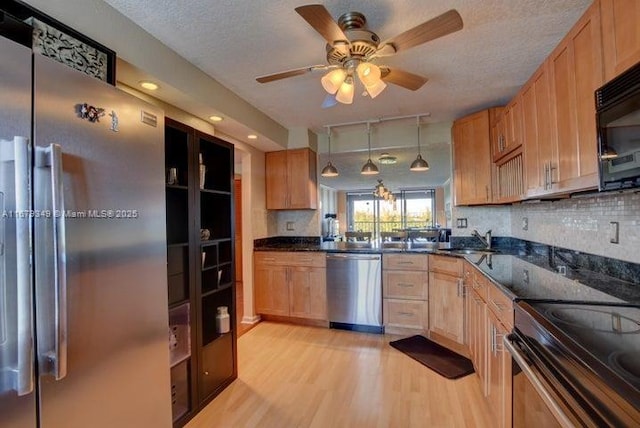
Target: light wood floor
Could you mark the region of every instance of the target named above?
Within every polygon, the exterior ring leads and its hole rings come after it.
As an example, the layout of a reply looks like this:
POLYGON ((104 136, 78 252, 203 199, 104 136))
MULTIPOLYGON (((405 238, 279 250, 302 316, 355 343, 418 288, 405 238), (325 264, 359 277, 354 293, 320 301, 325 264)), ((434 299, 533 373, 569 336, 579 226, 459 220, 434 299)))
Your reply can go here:
POLYGON ((262 322, 238 340, 239 378, 188 424, 187 428, 240 427, 263 427, 267 428, 310 427, 326 428, 343 427, 490 427, 489 410, 482 396, 479 381, 475 374, 456 380, 448 380, 387 345, 394 337, 266 322, 262 322))

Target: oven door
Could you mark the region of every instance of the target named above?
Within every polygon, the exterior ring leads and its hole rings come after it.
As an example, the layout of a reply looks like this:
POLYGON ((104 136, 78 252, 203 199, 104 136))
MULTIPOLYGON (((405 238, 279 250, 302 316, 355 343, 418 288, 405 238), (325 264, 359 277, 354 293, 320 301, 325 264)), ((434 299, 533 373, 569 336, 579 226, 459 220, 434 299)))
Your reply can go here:
POLYGON ((512 376, 513 384, 513 427, 559 427, 598 426, 585 412, 583 406, 562 382, 560 374, 550 366, 541 353, 534 350, 522 335, 518 334, 516 329, 516 333, 504 337, 505 348, 511 353, 513 360, 512 376))

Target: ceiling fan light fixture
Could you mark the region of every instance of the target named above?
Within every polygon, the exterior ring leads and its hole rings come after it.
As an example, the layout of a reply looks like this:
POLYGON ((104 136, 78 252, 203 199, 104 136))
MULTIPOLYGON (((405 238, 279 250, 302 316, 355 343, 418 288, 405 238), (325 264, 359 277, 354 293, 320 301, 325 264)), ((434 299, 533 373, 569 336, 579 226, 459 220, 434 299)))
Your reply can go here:
POLYGON ((355 89, 353 79, 352 77, 348 76, 340 86, 336 94, 336 100, 343 104, 351 104, 353 101, 355 89))
POLYGON ((321 83, 324 89, 330 94, 334 94, 338 91, 345 80, 347 76, 347 71, 341 68, 339 68, 328 72, 321 79, 321 83))
POLYGON ((381 76, 381 72, 380 68, 376 65, 372 63, 366 62, 361 62, 356 69, 358 76, 363 84, 367 87, 374 85, 380 82, 381 76))
POLYGON ((367 92, 372 99, 373 99, 379 95, 387 86, 385 82, 381 80, 379 80, 376 84, 368 86, 365 86, 367 92))

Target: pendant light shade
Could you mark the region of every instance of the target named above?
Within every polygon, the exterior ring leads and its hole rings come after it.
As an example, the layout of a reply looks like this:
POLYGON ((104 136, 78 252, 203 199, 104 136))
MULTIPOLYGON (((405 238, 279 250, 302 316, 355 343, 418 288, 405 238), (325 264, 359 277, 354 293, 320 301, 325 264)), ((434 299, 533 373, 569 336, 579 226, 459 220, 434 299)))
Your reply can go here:
POLYGON ((362 83, 366 86, 371 86, 376 84, 380 81, 381 77, 381 73, 380 68, 376 65, 371 63, 365 62, 361 62, 357 67, 356 71, 362 83))
POLYGON ((420 116, 417 116, 417 134, 418 150, 418 154, 416 158, 412 163, 410 167, 410 171, 414 171, 418 172, 423 171, 427 171, 429 168, 427 161, 422 158, 420 148, 420 116))
POLYGON ((361 170, 361 174, 364 175, 374 175, 379 174, 379 170, 377 166, 373 163, 371 159, 369 158, 365 164, 363 166, 361 170))
POLYGON ((344 81, 347 76, 347 71, 341 68, 339 68, 329 72, 322 77, 321 82, 322 85, 325 90, 326 91, 331 94, 335 94, 338 90, 344 81))
POLYGON ((371 159, 370 130, 370 124, 371 123, 367 122, 367 128, 368 150, 368 160, 363 166, 361 170, 361 175, 375 175, 379 173, 378 167, 373 163, 371 159))
POLYGON ((429 169, 429 166, 427 162, 422 158, 420 154, 418 154, 416 159, 411 163, 410 170, 413 171, 425 171, 429 169))
POLYGON ((331 130, 328 126, 328 161, 327 165, 323 168, 321 172, 321 176, 326 177, 335 177, 339 175, 337 168, 331 163, 331 130))

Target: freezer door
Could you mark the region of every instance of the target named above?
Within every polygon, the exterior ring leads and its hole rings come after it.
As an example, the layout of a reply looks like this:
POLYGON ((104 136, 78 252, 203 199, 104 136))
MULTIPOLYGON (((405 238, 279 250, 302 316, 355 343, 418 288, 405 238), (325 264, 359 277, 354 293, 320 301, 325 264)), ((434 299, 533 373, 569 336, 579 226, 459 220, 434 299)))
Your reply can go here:
POLYGON ((34 208, 37 213, 53 213, 34 219, 37 349, 40 374, 40 420, 42 428, 159 427, 171 427, 166 266, 163 119, 162 111, 95 79, 36 54, 34 58, 34 208))
POLYGON ((32 282, 30 262, 30 219, 27 213, 30 207, 28 142, 31 132, 31 51, 7 39, 0 37, 0 124, 0 426, 14 428, 34 428, 36 424, 36 403, 34 391, 33 326, 31 309, 32 295, 32 282))

